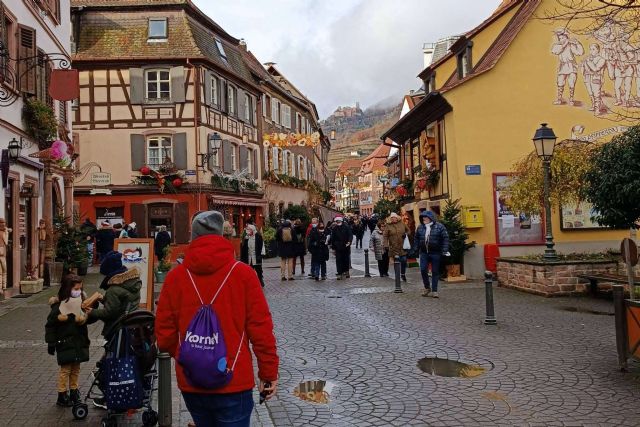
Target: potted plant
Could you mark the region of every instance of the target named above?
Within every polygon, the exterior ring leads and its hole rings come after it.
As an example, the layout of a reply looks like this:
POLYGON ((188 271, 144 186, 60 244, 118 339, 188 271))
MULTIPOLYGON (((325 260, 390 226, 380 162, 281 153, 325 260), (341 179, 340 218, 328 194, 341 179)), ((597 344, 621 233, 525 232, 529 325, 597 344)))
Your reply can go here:
POLYGON ((275 239, 276 229, 267 225, 265 225, 262 232, 263 241, 265 246, 266 254, 265 258, 274 257, 277 251, 275 239))
POLYGON ((39 149, 44 149, 49 148, 51 140, 57 135, 58 127, 58 123, 56 119, 54 111, 45 103, 35 98, 30 98, 25 101, 23 108, 23 119, 27 133, 38 143, 39 149))
POLYGON ((156 283, 164 283, 167 273, 172 269, 171 256, 171 249, 169 245, 163 249, 163 257, 156 267, 154 273, 156 283))
POLYGON ((464 260, 464 253, 475 246, 476 242, 467 242, 469 236, 464 226, 460 217, 462 210, 459 199, 453 200, 450 199, 446 202, 441 221, 446 228, 449 236, 449 251, 451 254, 450 262, 446 267, 447 271, 448 281, 455 280, 463 280, 467 279, 462 274, 462 268, 464 260))
POLYGON ((23 294, 35 294, 41 292, 43 288, 44 279, 37 277, 38 273, 38 265, 34 266, 30 263, 25 266, 25 278, 20 281, 20 292, 23 294))
POLYGON ((69 223, 63 215, 58 215, 54 220, 54 227, 56 239, 56 254, 55 259, 63 264, 63 272, 72 272, 79 274, 84 267, 84 272, 86 275, 86 267, 88 267, 88 254, 85 235, 74 223, 69 223))

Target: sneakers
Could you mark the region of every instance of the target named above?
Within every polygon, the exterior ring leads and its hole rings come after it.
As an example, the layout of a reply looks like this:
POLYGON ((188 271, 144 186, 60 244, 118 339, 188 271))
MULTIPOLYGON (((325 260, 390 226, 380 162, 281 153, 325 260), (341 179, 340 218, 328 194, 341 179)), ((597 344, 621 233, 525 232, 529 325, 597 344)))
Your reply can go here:
POLYGON ((431 296, 434 298, 439 298, 438 293, 439 292, 433 292, 431 296))
POLYGON ((291 277, 287 280, 291 281, 295 280, 294 277, 291 277))
POLYGON ((315 277, 315 279, 314 277, 315 281, 319 281, 320 280, 319 277, 315 277))
POLYGON ((348 273, 346 273, 345 277, 348 278, 350 278, 350 274, 348 273))
POLYGON ((72 405, 71 404, 68 392, 64 391, 66 392, 58 392, 58 397, 56 403, 57 406, 64 407, 69 407, 72 405))
POLYGON ((337 280, 343 280, 343 276, 342 274, 338 274, 337 276, 337 280))
POLYGON ((325 277, 327 276, 323 276, 322 278, 321 276, 321 280, 323 280, 323 281, 328 279, 325 277))
POLYGON ((402 275, 401 276, 402 281, 407 282, 406 274, 405 276, 404 274, 402 275))
POLYGON ((104 409, 107 410, 106 399, 103 397, 99 398, 94 398, 93 401, 94 406, 98 408, 104 409))
POLYGON ((429 289, 425 289, 425 290, 422 294, 423 297, 427 297, 430 296, 431 292, 431 290, 429 289))

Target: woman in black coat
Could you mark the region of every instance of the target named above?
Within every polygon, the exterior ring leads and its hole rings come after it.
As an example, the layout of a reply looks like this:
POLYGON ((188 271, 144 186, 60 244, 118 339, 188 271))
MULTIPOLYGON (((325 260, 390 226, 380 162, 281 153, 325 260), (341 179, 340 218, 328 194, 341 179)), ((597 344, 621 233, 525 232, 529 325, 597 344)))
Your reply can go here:
POLYGON ((298 218, 294 223, 293 232, 294 249, 293 268, 293 274, 295 275, 297 257, 301 258, 300 259, 301 274, 305 275, 305 260, 304 258, 306 254, 305 240, 305 228, 302 223, 298 218))
POLYGON ((241 244, 240 259, 242 262, 251 266, 255 270, 263 288, 265 286, 263 278, 262 262, 263 238, 254 225, 250 224, 246 228, 245 236, 242 240, 241 244))
POLYGON ((166 228, 166 226, 161 226, 160 231, 156 234, 154 242, 154 251, 158 259, 158 261, 162 261, 164 258, 164 249, 171 244, 171 237, 166 228))

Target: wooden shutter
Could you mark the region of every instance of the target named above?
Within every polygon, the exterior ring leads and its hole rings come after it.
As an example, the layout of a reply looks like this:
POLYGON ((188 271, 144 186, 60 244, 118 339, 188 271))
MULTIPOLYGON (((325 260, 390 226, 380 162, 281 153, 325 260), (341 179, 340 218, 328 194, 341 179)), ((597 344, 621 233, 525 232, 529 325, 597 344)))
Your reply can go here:
POLYGON ((247 168, 248 168, 248 151, 247 147, 243 146, 240 146, 239 151, 239 170, 241 171, 247 168))
POLYGON ((136 228, 139 238, 148 238, 147 221, 147 206, 143 204, 130 204, 131 216, 131 222, 136 222, 136 228))
POLYGON ((132 171, 137 171, 141 168, 146 164, 146 154, 145 139, 144 135, 138 134, 130 134, 131 144, 131 157, 132 171))
POLYGON ((186 170, 188 166, 187 163, 187 133, 176 133, 173 138, 173 162, 178 170, 186 170))
POLYGON ((177 244, 185 244, 189 243, 190 239, 190 232, 189 203, 178 203, 174 205, 174 234, 175 232, 174 241, 177 244))
POLYGON ((274 172, 278 173, 279 169, 278 148, 274 147, 273 149, 272 147, 273 159, 273 168, 274 172))
POLYGON ((144 73, 141 68, 129 68, 130 84, 130 100, 131 104, 143 104, 145 97, 145 88, 144 73))
POLYGON ((238 88, 236 92, 236 104, 238 107, 236 116, 241 120, 245 122, 249 121, 248 120, 245 113, 245 108, 246 102, 245 95, 245 91, 239 88, 238 88))
POLYGON ((185 103, 185 75, 183 66, 178 66, 170 68, 171 90, 171 98, 172 102, 177 103, 185 103))
POLYGON ((18 66, 19 86, 21 91, 31 94, 36 94, 36 75, 37 67, 35 58, 37 54, 36 41, 36 33, 34 29, 20 25, 19 26, 18 55, 19 57, 18 66))
POLYGON ((253 158, 253 175, 255 179, 258 179, 259 177, 258 172, 259 174, 258 163, 258 156, 259 150, 255 150, 252 152, 253 158))
POLYGON ((250 112, 252 118, 251 122, 254 126, 257 125, 258 121, 258 110, 257 106, 258 98, 253 96, 250 97, 251 101, 251 105, 250 112))
POLYGON ((232 150, 234 149, 234 145, 230 141, 224 140, 222 144, 223 160, 223 169, 224 173, 230 174, 232 171, 232 150))
POLYGON ((205 69, 204 74, 204 104, 208 106, 212 106, 214 103, 211 96, 212 90, 212 86, 211 81, 213 76, 211 72, 205 69))
POLYGON ((227 109, 227 85, 226 81, 220 79, 219 82, 219 94, 218 92, 219 100, 219 104, 221 111, 225 112, 229 111, 227 109))
POLYGON ((293 132, 297 132, 297 125, 296 127, 297 119, 297 114, 295 111, 291 111, 290 115, 291 119, 291 128, 293 132))

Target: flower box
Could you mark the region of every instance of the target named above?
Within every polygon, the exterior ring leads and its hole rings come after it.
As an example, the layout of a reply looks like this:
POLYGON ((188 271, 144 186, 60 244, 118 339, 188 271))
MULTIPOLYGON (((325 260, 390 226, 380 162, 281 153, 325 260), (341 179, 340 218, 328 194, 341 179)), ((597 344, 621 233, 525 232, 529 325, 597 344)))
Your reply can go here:
POLYGON ((20 292, 23 294, 35 294, 41 292, 43 288, 44 279, 40 279, 26 280, 20 280, 20 292))

